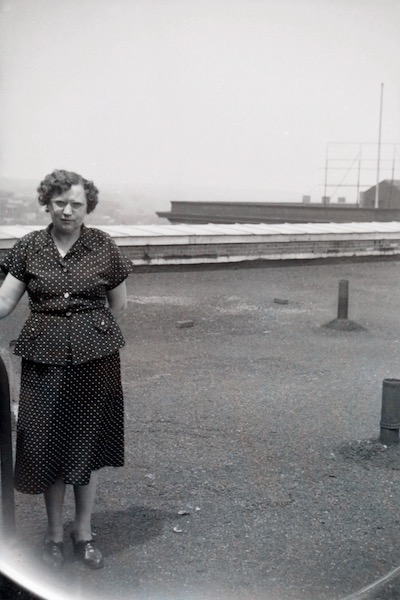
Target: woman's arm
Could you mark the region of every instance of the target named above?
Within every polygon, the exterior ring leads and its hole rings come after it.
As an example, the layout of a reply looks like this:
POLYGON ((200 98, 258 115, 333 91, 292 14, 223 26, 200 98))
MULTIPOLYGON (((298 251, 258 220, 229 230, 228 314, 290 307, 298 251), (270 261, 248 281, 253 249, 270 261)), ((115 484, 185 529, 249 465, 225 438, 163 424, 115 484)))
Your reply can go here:
POLYGON ((25 283, 16 278, 12 274, 8 273, 0 289, 0 320, 12 312, 25 292, 26 288, 25 283))
POLYGON ((127 308, 127 298, 126 285, 124 280, 123 282, 113 289, 107 292, 107 297, 110 309, 116 318, 121 312, 127 308))

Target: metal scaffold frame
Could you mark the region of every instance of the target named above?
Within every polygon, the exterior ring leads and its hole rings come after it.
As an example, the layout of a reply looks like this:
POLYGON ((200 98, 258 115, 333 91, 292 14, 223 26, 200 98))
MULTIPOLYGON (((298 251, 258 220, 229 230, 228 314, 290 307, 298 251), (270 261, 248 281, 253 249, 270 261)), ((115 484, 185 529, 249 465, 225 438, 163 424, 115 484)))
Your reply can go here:
POLYGON ((395 162, 400 153, 399 145, 395 142, 382 144, 367 142, 328 142, 326 146, 326 152, 324 172, 324 198, 329 197, 333 200, 342 188, 355 188, 355 204, 360 205, 360 193, 375 185, 379 188, 379 176, 394 181, 397 176, 400 180, 399 167, 395 162), (377 173, 377 181, 373 183, 371 171, 377 173), (376 165, 378 159, 373 155, 378 151, 379 157, 379 169, 376 165), (330 178, 333 171, 335 175, 335 182, 330 178), (333 192, 328 195, 328 188, 333 188, 333 192))

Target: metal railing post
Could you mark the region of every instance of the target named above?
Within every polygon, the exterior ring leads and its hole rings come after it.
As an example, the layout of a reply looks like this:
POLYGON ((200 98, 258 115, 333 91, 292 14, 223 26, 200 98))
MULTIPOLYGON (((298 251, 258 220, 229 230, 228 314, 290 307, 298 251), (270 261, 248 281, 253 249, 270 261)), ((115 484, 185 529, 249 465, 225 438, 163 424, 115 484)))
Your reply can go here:
POLYGON ((10 403, 10 393, 8 375, 3 359, 0 356, 0 443, 1 465, 1 483, 2 505, 2 515, 3 531, 6 536, 10 537, 15 535, 16 528, 15 515, 15 504, 13 478, 13 462, 10 403))

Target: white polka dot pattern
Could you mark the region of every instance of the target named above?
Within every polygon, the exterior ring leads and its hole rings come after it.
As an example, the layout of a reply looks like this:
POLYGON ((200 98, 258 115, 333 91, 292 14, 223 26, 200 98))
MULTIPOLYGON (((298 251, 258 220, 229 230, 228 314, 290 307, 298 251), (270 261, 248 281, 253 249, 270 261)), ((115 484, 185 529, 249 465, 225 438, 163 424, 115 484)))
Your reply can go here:
POLYGON ((36 363, 24 359, 22 363, 21 390, 17 434, 17 446, 15 470, 15 488, 21 492, 34 494, 41 493, 60 476, 67 484, 86 485, 89 481, 91 471, 107 466, 117 467, 124 465, 124 436, 123 397, 121 383, 119 353, 79 365, 55 366, 36 363))
POLYGON ((125 280, 131 269, 130 263, 120 252, 113 240, 104 232, 83 226, 78 240, 63 258, 52 240, 51 225, 46 229, 30 233, 17 242, 4 261, 2 269, 26 283, 31 314, 24 326, 18 340, 15 352, 23 357, 17 435, 17 445, 15 471, 15 488, 24 493, 41 493, 60 476, 67 484, 86 485, 89 481, 91 471, 106 466, 122 466, 124 462, 123 396, 121 383, 119 350, 124 343, 121 332, 107 305, 107 292, 125 280))
POLYGON ((107 233, 83 226, 80 238, 63 258, 59 253, 50 234, 51 224, 47 229, 30 233, 19 240, 4 261, 2 268, 26 283, 31 313, 21 332, 14 353, 40 363, 65 365, 71 361, 74 365, 115 353, 124 345, 122 334, 107 305, 106 293, 125 280, 131 269, 131 265, 107 233))

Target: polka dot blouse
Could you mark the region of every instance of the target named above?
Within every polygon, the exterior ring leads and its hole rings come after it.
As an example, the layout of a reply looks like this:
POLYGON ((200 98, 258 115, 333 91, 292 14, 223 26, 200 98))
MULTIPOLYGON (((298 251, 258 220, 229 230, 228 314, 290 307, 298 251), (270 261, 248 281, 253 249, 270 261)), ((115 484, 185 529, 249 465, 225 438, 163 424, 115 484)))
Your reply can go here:
POLYGON ((124 345, 122 334, 108 306, 106 293, 124 281, 131 270, 131 265, 108 234, 100 230, 83 226, 80 237, 63 258, 58 251, 51 235, 52 224, 45 229, 32 232, 21 238, 6 257, 2 266, 4 273, 8 272, 26 284, 31 313, 22 330, 14 352, 27 359, 40 363, 58 365, 79 364, 115 353, 124 345))

